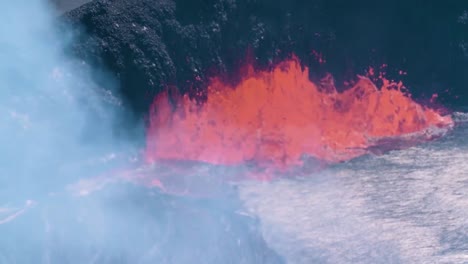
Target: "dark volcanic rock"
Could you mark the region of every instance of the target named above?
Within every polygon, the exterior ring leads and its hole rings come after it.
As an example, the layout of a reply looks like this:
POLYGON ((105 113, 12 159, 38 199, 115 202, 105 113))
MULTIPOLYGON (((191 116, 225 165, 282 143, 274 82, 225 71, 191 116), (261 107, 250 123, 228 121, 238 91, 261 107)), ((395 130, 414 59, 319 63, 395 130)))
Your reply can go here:
POLYGON ((145 113, 155 94, 164 89, 176 86, 179 92, 203 98, 207 80, 210 76, 219 75, 234 83, 239 77, 239 71, 248 54, 257 67, 268 67, 293 53, 297 54, 305 65, 312 66, 311 78, 321 77, 324 71, 332 72, 337 80, 338 85, 364 71, 369 66, 377 67, 388 63, 387 74, 392 78, 403 79, 415 96, 421 99, 426 99, 439 92, 441 101, 452 106, 463 104, 468 97, 465 87, 468 83, 468 50, 468 10, 461 2, 419 1, 373 1, 365 0, 348 2, 319 0, 315 1, 217 0, 114 0, 101 0, 92 2, 70 12, 67 16, 74 26, 81 25, 83 30, 74 46, 73 52, 90 63, 97 64, 110 70, 118 79, 124 96, 137 113, 145 113), (323 65, 318 64, 315 51, 323 53, 327 63, 323 65), (399 70, 408 71, 408 76, 398 76, 399 70))
MULTIPOLYGON (((288 47, 294 43, 291 37, 285 37, 293 27, 299 26, 290 22, 290 15, 280 7, 269 6, 262 2, 248 1, 241 2, 231 1, 168 1, 143 0, 139 1, 95 1, 69 13, 72 23, 83 26, 84 30, 74 48, 74 52, 90 63, 101 65, 112 71, 120 82, 123 94, 129 101, 132 107, 139 112, 147 111, 149 105, 156 93, 169 87, 177 87, 180 92, 203 98, 207 79, 215 75, 224 77, 229 81, 234 81, 239 77, 238 73, 247 55, 248 50, 252 50, 257 58, 259 65, 265 67, 290 55, 292 49, 288 47)), ((306 32, 313 41, 315 32, 308 26, 306 32)), ((304 47, 314 47, 307 43, 304 47)))
POLYGON ((76 8, 82 5, 91 1, 93 0, 49 0, 57 9, 60 13, 66 12, 76 8))
MULTIPOLYGON (((207 79, 212 76, 216 75, 225 77, 227 81, 234 81, 239 77, 238 73, 250 49, 255 54, 258 66, 266 67, 290 55, 294 44, 294 37, 288 36, 292 31, 303 34, 302 39, 308 39, 306 43, 300 43, 310 54, 318 27, 312 28, 317 23, 301 26, 282 7, 254 1, 164 1, 142 0, 140 1, 96 1, 71 12, 67 15, 73 23, 83 26, 85 34, 82 34, 75 46, 74 52, 89 62, 105 66, 115 74, 120 82, 124 96, 128 99, 132 107, 139 112, 147 111, 149 105, 156 93, 171 86, 178 88, 179 92, 203 98, 207 79)), ((304 11, 300 17, 306 18, 304 11)))

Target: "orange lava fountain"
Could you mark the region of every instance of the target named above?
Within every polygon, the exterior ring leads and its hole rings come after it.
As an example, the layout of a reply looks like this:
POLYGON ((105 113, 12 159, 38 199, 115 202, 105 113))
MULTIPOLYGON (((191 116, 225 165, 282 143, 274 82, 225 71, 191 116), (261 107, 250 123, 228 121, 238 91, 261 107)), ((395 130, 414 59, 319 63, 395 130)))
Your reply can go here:
POLYGON ((151 163, 160 160, 181 160, 198 161, 221 165, 239 165, 249 161, 261 166, 270 166, 281 169, 302 164, 303 157, 307 156, 333 163, 351 159, 366 153, 381 139, 397 137, 424 131, 433 128, 450 127, 453 122, 450 117, 444 117, 435 111, 424 107, 415 102, 401 91, 400 87, 385 80, 383 86, 379 89, 368 79, 363 77, 351 88, 341 93, 337 92, 332 82, 317 84, 310 82, 308 68, 302 69, 298 59, 294 58, 277 65, 273 70, 256 72, 251 69, 236 87, 228 85, 218 78, 212 79, 208 88, 207 101, 201 105, 185 96, 179 98, 174 107, 165 93, 158 96, 151 107, 147 137, 146 160, 151 163))

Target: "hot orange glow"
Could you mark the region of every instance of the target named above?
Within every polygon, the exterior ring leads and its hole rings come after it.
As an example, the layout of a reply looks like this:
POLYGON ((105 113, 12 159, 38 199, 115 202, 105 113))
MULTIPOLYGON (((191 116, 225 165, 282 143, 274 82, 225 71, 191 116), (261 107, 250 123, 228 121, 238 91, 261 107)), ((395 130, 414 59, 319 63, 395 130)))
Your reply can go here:
POLYGON ((364 154, 381 139, 409 134, 435 127, 445 127, 452 124, 450 117, 443 117, 433 110, 423 107, 404 94, 397 85, 384 81, 383 87, 378 90, 369 79, 362 77, 352 88, 340 93, 336 91, 333 82, 316 84, 310 81, 308 69, 302 69, 298 59, 293 58, 278 65, 272 70, 255 72, 251 69, 237 86, 233 87, 216 78, 212 79, 208 88, 208 97, 206 102, 201 105, 185 96, 181 97, 173 108, 166 94, 158 95, 151 109, 147 138, 146 158, 149 163, 161 160, 183 160, 207 162, 212 164, 235 165, 252 162, 260 166, 273 166, 279 169, 302 164, 302 157, 309 156, 328 162, 340 162, 364 154))

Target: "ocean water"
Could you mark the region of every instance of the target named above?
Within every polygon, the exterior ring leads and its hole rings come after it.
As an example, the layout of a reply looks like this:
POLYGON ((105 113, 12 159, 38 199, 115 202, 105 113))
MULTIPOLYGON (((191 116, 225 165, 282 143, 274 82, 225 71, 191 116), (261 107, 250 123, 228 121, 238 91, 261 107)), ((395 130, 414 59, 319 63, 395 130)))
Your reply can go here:
MULTIPOLYGON (((73 192, 69 186, 39 197, 25 196, 15 200, 3 199, 0 208, 0 263, 138 263, 192 263, 194 257, 205 263, 297 263, 468 263, 468 118, 468 114, 455 113, 456 126, 442 138, 406 149, 391 151, 382 155, 369 155, 336 165, 301 178, 288 177, 268 182, 252 181, 237 182, 226 194, 200 199, 187 193, 183 195, 165 194, 156 186, 146 186, 140 182, 122 181, 117 178, 90 177, 76 186, 83 192, 73 192)), ((198 176, 210 178, 206 171, 198 176)), ((229 189, 215 184, 223 192, 229 189)), ((211 184, 209 179, 200 184, 211 184)))
POLYGON ((288 263, 468 263, 468 115, 463 113, 455 113, 454 118, 457 122, 455 129, 439 140, 403 150, 397 150, 378 156, 365 156, 327 169, 321 172, 302 179, 283 179, 271 182, 250 182, 242 184, 239 189, 240 196, 248 213, 259 219, 262 232, 267 244, 283 256, 288 263))

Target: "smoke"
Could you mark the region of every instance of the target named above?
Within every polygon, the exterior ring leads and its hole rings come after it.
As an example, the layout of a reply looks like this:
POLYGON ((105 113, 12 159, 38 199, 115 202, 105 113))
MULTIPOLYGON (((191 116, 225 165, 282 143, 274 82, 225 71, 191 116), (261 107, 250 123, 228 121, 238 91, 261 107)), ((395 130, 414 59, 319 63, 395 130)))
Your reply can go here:
POLYGON ((90 67, 65 55, 66 44, 73 38, 65 32, 59 29, 53 9, 41 0, 31 1, 1 2, 2 20, 0 27, 0 60, 0 106, 1 112, 0 127, 2 131, 1 144, 1 154, 2 192, 6 188, 20 195, 25 195, 33 191, 41 192, 55 185, 71 181, 72 175, 64 175, 63 170, 72 163, 91 155, 104 154, 115 141, 113 137, 113 126, 119 106, 118 101, 113 98, 113 91, 107 90, 93 83, 89 75, 90 67))
MULTIPOLYGON (((71 31, 58 22, 58 17, 53 7, 43 0, 0 1, 0 132, 0 263, 92 263, 92 258, 100 254, 96 250, 78 251, 80 243, 97 246, 104 244, 106 219, 122 217, 122 213, 117 214, 120 208, 105 205, 105 199, 90 198, 77 201, 68 194, 65 187, 80 178, 93 177, 106 170, 109 165, 115 166, 122 165, 128 158, 119 153, 132 153, 133 139, 117 136, 118 126, 128 121, 121 119, 125 112, 119 100, 114 83, 105 74, 101 74, 100 79, 107 79, 104 87, 98 85, 91 77, 97 70, 66 53, 68 45, 73 39, 71 31), (71 201, 80 203, 75 208, 71 201), (78 213, 78 207, 87 209, 78 213)), ((107 240, 107 245, 113 244, 107 240)))
POLYGON ((58 24, 55 10, 42 0, 1 1, 0 4, 0 143, 0 264, 25 263, 190 263, 199 261, 206 263, 279 263, 279 257, 269 250, 253 227, 255 221, 237 212, 237 202, 221 200, 207 202, 169 196, 143 186, 117 183, 110 178, 101 177, 115 171, 128 171, 139 155, 137 151, 139 140, 144 139, 141 124, 124 118, 127 114, 118 98, 115 83, 100 71, 66 53, 73 36, 62 24, 58 24), (134 130, 129 137, 117 133, 120 126, 133 126, 134 130), (85 191, 76 193, 70 186, 77 186, 85 191))

